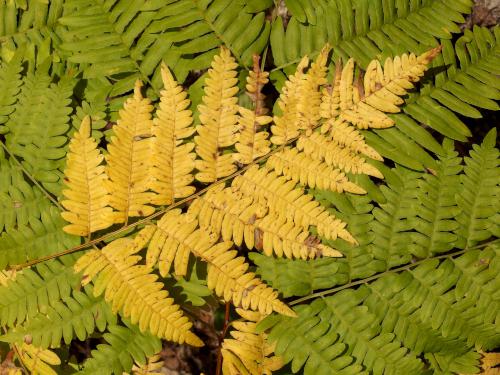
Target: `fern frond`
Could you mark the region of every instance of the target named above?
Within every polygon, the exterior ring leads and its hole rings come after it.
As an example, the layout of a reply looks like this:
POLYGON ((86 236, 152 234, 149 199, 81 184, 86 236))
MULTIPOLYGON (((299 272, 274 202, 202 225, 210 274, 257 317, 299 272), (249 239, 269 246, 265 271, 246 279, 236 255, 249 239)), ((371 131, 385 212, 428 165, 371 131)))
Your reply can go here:
POLYGON ((278 176, 275 172, 270 172, 265 169, 260 169, 256 166, 249 169, 242 175, 236 177, 232 182, 232 187, 236 190, 240 191, 246 196, 253 197, 254 201, 266 203, 270 212, 274 213, 279 216, 283 216, 292 221, 297 225, 307 229, 312 225, 316 226, 318 233, 328 239, 334 239, 338 236, 350 242, 355 243, 356 241, 345 228, 346 224, 328 213, 324 208, 314 201, 312 196, 305 194, 302 190, 295 187, 296 184, 290 181, 286 181, 286 178, 278 176))
POLYGON ((80 126, 79 131, 75 133, 70 143, 67 158, 64 180, 68 189, 62 190, 65 198, 61 203, 67 211, 62 212, 61 216, 67 221, 71 223, 63 228, 65 232, 79 236, 85 237, 96 231, 106 228, 113 224, 113 217, 112 208, 108 206, 110 200, 110 196, 106 188, 107 179, 104 166, 100 165, 104 158, 97 148, 97 144, 90 134, 90 117, 85 117, 80 126))
POLYGON ((56 83, 52 83, 52 78, 41 68, 32 73, 28 73, 24 80, 14 111, 5 124, 4 133, 6 130, 5 143, 8 149, 16 156, 22 158, 24 167, 52 193, 59 194, 61 186, 62 174, 66 152, 63 147, 67 141, 66 133, 69 129, 68 120, 72 110, 70 106, 75 80, 68 76, 63 77, 56 83), (40 127, 40 123, 47 124, 47 127, 40 127))
POLYGON ((253 103, 253 111, 240 106, 239 111, 238 127, 239 127, 238 141, 235 145, 237 152, 233 154, 235 161, 241 164, 249 164, 254 160, 270 152, 270 142, 268 139, 269 133, 265 131, 259 131, 259 127, 269 124, 273 119, 269 116, 265 116, 268 110, 265 106, 265 96, 261 91, 264 85, 268 83, 269 72, 261 71, 259 63, 260 59, 257 55, 254 55, 253 68, 249 73, 247 78, 246 91, 253 103))
POLYGON ((201 125, 197 126, 197 134, 194 138, 196 145, 196 152, 200 159, 196 161, 196 167, 199 171, 196 175, 196 179, 201 182, 208 183, 213 182, 220 178, 225 177, 236 171, 236 167, 233 163, 233 157, 230 153, 224 154, 220 151, 225 147, 231 146, 237 141, 237 114, 238 108, 236 95, 238 91, 237 82, 236 62, 227 48, 221 47, 219 55, 215 56, 211 68, 205 81, 203 104, 199 108, 201 125))
POLYGON ((133 365, 132 370, 132 375, 144 375, 161 374, 160 371, 164 364, 159 354, 148 357, 146 363, 141 365, 137 363, 133 365))
POLYGON ((191 173, 195 166, 195 154, 191 152, 194 148, 194 142, 183 142, 183 139, 190 137, 196 130, 192 125, 192 114, 190 110, 186 109, 190 103, 187 94, 175 80, 167 66, 162 65, 162 77, 164 88, 161 92, 160 105, 155 118, 152 132, 154 136, 153 141, 153 157, 151 189, 158 194, 152 199, 155 205, 169 205, 177 198, 184 198, 194 193, 195 187, 190 185, 194 179, 191 173))
POLYGON ((452 232, 458 230, 459 224, 455 219, 460 210, 455 203, 455 196, 461 189, 460 179, 458 175, 462 170, 461 159, 450 148, 450 145, 444 147, 448 154, 441 157, 434 174, 424 174, 418 182, 417 200, 412 209, 416 216, 408 217, 408 224, 417 231, 412 234, 412 244, 407 248, 411 253, 420 258, 424 258, 434 254, 449 251, 455 246, 457 238, 452 232))
POLYGON ((234 192, 229 188, 224 188, 223 183, 210 189, 203 195, 193 201, 188 210, 188 214, 198 219, 200 228, 221 237, 223 241, 233 241, 237 246, 241 246, 244 241, 247 248, 252 249, 255 245, 255 221, 265 216, 268 211, 264 204, 254 203, 252 197, 245 197, 240 193, 234 192))
POLYGON ((130 216, 146 216, 154 213, 154 208, 148 205, 151 201, 153 194, 147 191, 150 186, 150 162, 152 147, 152 129, 153 123, 151 116, 152 106, 149 99, 143 98, 140 91, 141 83, 137 80, 134 90, 134 96, 125 102, 124 107, 120 110, 118 122, 113 128, 114 135, 108 145, 108 155, 106 155, 106 173, 109 178, 107 185, 110 195, 110 206, 114 208, 114 223, 127 223, 130 216))
POLYGON ((257 312, 236 309, 237 313, 245 320, 232 322, 233 329, 230 333, 233 339, 225 338, 221 347, 221 353, 223 358, 222 369, 223 373, 228 375, 247 374, 264 374, 269 375, 283 366, 281 359, 276 356, 272 356, 274 347, 266 342, 266 334, 256 332, 257 324, 261 321, 264 316, 257 312))
POLYGON ((262 322, 259 331, 264 327, 273 327, 268 336, 268 342, 275 345, 275 354, 282 358, 284 363, 291 363, 291 369, 293 373, 298 373, 304 365, 303 375, 325 375, 334 373, 351 374, 368 374, 359 363, 355 363, 355 358, 346 352, 347 346, 340 339, 333 326, 316 315, 324 308, 324 304, 313 303, 309 305, 298 306, 295 310, 298 316, 294 319, 285 318, 278 321, 272 317, 262 322))
POLYGON ((305 54, 316 55, 328 41, 333 47, 333 54, 345 60, 350 57, 354 58, 362 67, 366 67, 372 59, 383 56, 402 54, 407 51, 422 51, 436 46, 436 38, 451 39, 453 33, 460 33, 459 25, 465 21, 462 13, 470 13, 472 5, 470 1, 458 1, 451 3, 446 0, 437 0, 407 4, 395 2, 387 3, 382 0, 365 1, 345 0, 340 2, 324 1, 316 1, 313 6, 311 1, 286 0, 287 5, 293 2, 299 8, 291 8, 292 15, 285 30, 280 16, 276 18, 272 26, 270 42, 274 60, 278 67, 296 62, 305 54), (296 9, 309 9, 308 13, 296 9))
POLYGON ((457 220, 459 224, 455 231, 459 238, 458 247, 465 248, 471 247, 479 241, 485 240, 491 236, 490 229, 494 232, 498 232, 498 223, 495 223, 490 219, 500 211, 500 201, 497 199, 500 194, 500 151, 495 147, 497 133, 494 127, 485 137, 481 145, 473 145, 473 149, 470 152, 470 156, 465 158, 465 165, 464 170, 465 174, 461 176, 462 188, 457 194, 456 201, 461 212, 457 215, 457 220))
POLYGON ((83 286, 94 279, 94 296, 98 296, 104 293, 105 300, 111 304, 113 313, 120 311, 125 318, 130 317, 132 324, 138 323, 141 331, 147 330, 156 336, 180 343, 186 343, 196 346, 202 346, 203 342, 189 330, 192 325, 171 298, 168 298, 168 292, 162 289, 162 283, 156 281, 158 277, 150 272, 150 267, 137 265, 141 257, 135 254, 141 250, 149 240, 155 230, 155 226, 150 226, 143 229, 133 240, 129 238, 120 238, 112 242, 101 250, 92 250, 80 258, 74 267, 75 272, 85 271, 82 281, 83 286))
POLYGON ((305 76, 304 69, 309 65, 309 60, 307 56, 304 56, 299 63, 294 74, 289 76, 282 89, 282 91, 277 101, 277 105, 281 112, 281 115, 273 117, 274 125, 271 126, 272 135, 270 139, 273 144, 278 145, 282 145, 299 135, 299 129, 298 124, 299 116, 298 112, 300 97, 300 87, 304 84, 305 76))
MULTIPOLYGON (((338 118, 332 118, 323 125, 322 132, 326 132, 345 122, 351 123, 361 129, 374 128, 384 128, 392 126, 395 122, 384 113, 395 113, 400 111, 399 105, 403 104, 401 97, 406 94, 409 89, 413 88, 413 83, 418 81, 427 69, 429 64, 442 49, 438 47, 417 56, 404 54, 393 59, 387 57, 383 68, 378 60, 372 60, 366 69, 363 81, 363 88, 359 85, 353 86, 354 72, 354 60, 350 59, 342 70, 340 80, 335 80, 334 84, 338 83, 339 87, 332 90, 332 95, 338 94, 338 118)), ((329 102, 337 102, 337 99, 333 98, 329 102)))
POLYGON ((357 194, 363 194, 367 192, 355 184, 349 181, 345 174, 338 169, 333 168, 322 161, 313 159, 304 153, 299 153, 298 149, 287 147, 283 151, 273 154, 267 161, 266 166, 271 170, 275 170, 278 175, 282 175, 296 183, 315 188, 336 191, 340 193, 345 191, 357 194))
POLYGON ((347 172, 358 174, 367 174, 379 178, 384 178, 379 170, 367 162, 365 158, 353 152, 349 147, 343 148, 339 148, 337 142, 328 137, 317 132, 307 136, 300 136, 296 144, 297 149, 314 160, 324 161, 327 165, 339 168, 347 172))
POLYGON ((34 345, 24 343, 21 345, 15 346, 17 355, 19 359, 23 364, 32 374, 49 375, 57 375, 57 372, 50 367, 52 366, 61 364, 61 361, 57 354, 47 349, 41 349, 34 346, 34 345))
POLYGON ((54 302, 51 306, 46 306, 44 310, 43 314, 38 314, 21 326, 17 326, 15 329, 0 337, 0 341, 15 342, 22 342, 26 337, 30 337, 34 346, 44 349, 49 348, 57 348, 61 346, 62 339, 68 346, 74 338, 83 341, 92 334, 97 329, 102 332, 110 325, 115 325, 117 321, 117 317, 111 311, 110 307, 101 296, 97 298, 93 296, 93 289, 90 285, 86 285, 84 292, 74 290, 71 296, 64 297, 63 300, 54 302))
POLYGON ((309 135, 317 125, 321 117, 320 110, 322 96, 320 91, 320 87, 327 83, 327 62, 331 47, 327 43, 320 52, 315 60, 311 65, 306 74, 304 80, 298 89, 299 102, 298 103, 298 121, 297 126, 299 130, 306 130, 306 135, 309 135))
POLYGON ((121 374, 131 371, 134 365, 134 361, 140 364, 145 364, 148 357, 150 357, 161 350, 162 346, 160 339, 149 333, 143 332, 136 326, 124 320, 125 326, 116 325, 108 327, 108 332, 102 335, 108 344, 99 344, 91 353, 91 358, 84 362, 84 369, 79 373, 91 375, 121 374))
POLYGON ((158 262, 160 274, 165 277, 170 271, 172 265, 174 265, 174 271, 176 276, 185 276, 187 272, 188 263, 191 252, 197 253, 207 249, 216 243, 217 237, 206 235, 197 229, 198 225, 198 221, 190 215, 182 214, 180 209, 168 211, 156 224, 156 230, 148 247, 148 251, 146 257, 146 264, 151 267, 158 262))
POLYGON ((274 311, 286 314, 290 313, 289 308, 278 299, 277 293, 263 283, 250 272, 246 272, 249 266, 242 257, 236 257, 237 252, 231 249, 233 243, 229 241, 215 244, 219 236, 203 228, 197 229, 198 222, 195 218, 196 213, 192 211, 187 214, 181 214, 180 210, 171 210, 159 222, 149 247, 147 257, 147 264, 152 265, 159 259, 161 272, 167 274, 173 262, 177 273, 185 274, 190 253, 208 264, 208 273, 207 282, 208 288, 212 290, 226 301, 232 301, 235 306, 257 310, 264 314, 268 314, 274 311))
POLYGON ((232 241, 239 246, 244 242, 248 249, 256 248, 258 250, 263 250, 266 255, 274 254, 280 257, 309 259, 321 256, 342 256, 339 252, 321 244, 321 242, 302 227, 298 226, 282 217, 271 214, 267 215, 267 209, 263 204, 253 203, 253 197, 245 197, 241 193, 219 185, 211 189, 205 194, 194 201, 189 207, 188 214, 197 217, 202 230, 220 235, 223 241, 232 241))
POLYGON ((310 294, 315 290, 331 288, 336 285, 342 285, 348 282, 349 278, 349 266, 340 259, 327 257, 309 260, 295 259, 297 260, 281 259, 267 256, 255 253, 250 253, 249 257, 256 266, 256 273, 269 285, 280 292, 285 298, 293 296, 304 296, 310 294))
MULTIPOLYGON (((44 199, 42 204, 36 208, 42 210, 39 215, 26 216, 29 222, 25 224, 18 224, 16 229, 12 228, 5 231, 0 235, 0 268, 24 263, 28 261, 59 252, 77 245, 80 243, 80 239, 63 232, 63 228, 66 223, 63 220, 58 209, 51 205, 44 199)), ((29 215, 34 211, 24 211, 29 215)))
POLYGON ((4 128, 2 125, 6 123, 11 113, 15 111, 15 106, 22 83, 21 73, 22 69, 22 51, 18 51, 9 61, 2 61, 0 67, 0 87, 2 87, 2 91, 0 94, 0 134, 5 132, 4 128))
POLYGON ((242 65, 251 66, 252 54, 259 54, 266 46, 270 31, 270 25, 262 11, 245 11, 245 2, 221 3, 215 1, 195 2, 188 0, 163 0, 145 4, 137 3, 131 4, 126 0, 92 2, 76 1, 64 2, 64 16, 57 21, 65 28, 58 30, 63 42, 60 47, 60 53, 71 62, 79 64, 84 73, 85 78, 111 77, 118 80, 112 96, 122 94, 132 88, 135 80, 152 81, 154 88, 161 88, 161 61, 167 63, 173 70, 175 76, 180 82, 184 81, 190 70, 208 68, 213 57, 221 44, 227 46, 242 65))
POLYGON ((206 250, 196 254, 199 258, 208 263, 208 269, 207 284, 209 289, 214 290, 217 295, 221 297, 226 301, 231 301, 234 306, 258 311, 262 314, 267 315, 274 311, 289 316, 295 316, 295 313, 285 304, 278 299, 278 293, 267 286, 251 272, 247 272, 249 265, 243 257, 237 257, 237 250, 230 250, 234 244, 229 241, 219 243, 206 250))
MULTIPOLYGON (((470 350, 464 353, 428 353, 424 356, 429 362, 431 368, 434 374, 440 375, 457 374, 470 374, 479 373, 480 360, 481 356, 476 350, 470 350)), ((486 372, 480 372, 485 375, 489 374, 486 372)))
POLYGON ((9 282, 6 286, 0 287, 0 309, 1 325, 11 327, 21 324, 27 319, 32 319, 40 312, 68 297, 73 289, 77 287, 79 283, 79 276, 73 273, 73 266, 76 259, 72 256, 66 256, 39 265, 34 269, 24 269, 22 273, 17 275, 15 280, 9 282))
POLYGON ((40 189, 29 184, 25 179, 22 170, 16 163, 4 159, 0 159, 0 174, 2 177, 0 181, 0 230, 8 230, 26 226, 31 218, 39 219, 43 211, 47 210, 50 204, 40 189))
POLYGON ((335 127, 331 128, 329 133, 334 144, 338 145, 342 148, 346 148, 351 150, 356 153, 360 153, 374 160, 383 161, 382 156, 372 147, 367 144, 362 134, 355 128, 347 123, 340 124, 336 124, 335 127))

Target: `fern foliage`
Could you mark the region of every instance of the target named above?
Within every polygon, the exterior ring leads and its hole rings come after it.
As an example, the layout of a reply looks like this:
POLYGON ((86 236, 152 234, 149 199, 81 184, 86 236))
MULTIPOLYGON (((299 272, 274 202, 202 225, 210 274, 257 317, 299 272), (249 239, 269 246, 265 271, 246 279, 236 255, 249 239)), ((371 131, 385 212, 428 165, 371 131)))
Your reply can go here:
POLYGON ((381 374, 478 373, 492 351, 500 345, 498 279, 500 171, 496 129, 477 120, 498 109, 498 27, 461 26, 473 5, 471 0, 302 0, 155 0, 151 1, 13 0, 0 3, 0 334, 2 361, 0 371, 41 373, 134 374, 160 373, 164 341, 173 348, 205 358, 201 345, 216 343, 217 361, 203 373, 242 374, 299 373, 381 374), (93 346, 85 361, 78 364, 69 349, 77 339, 93 346))

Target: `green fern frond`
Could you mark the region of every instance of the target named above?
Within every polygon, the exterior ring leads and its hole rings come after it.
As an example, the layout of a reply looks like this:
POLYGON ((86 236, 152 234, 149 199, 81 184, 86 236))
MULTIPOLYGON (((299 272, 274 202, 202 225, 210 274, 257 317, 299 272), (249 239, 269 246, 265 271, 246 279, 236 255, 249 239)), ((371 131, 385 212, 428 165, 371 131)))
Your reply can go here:
MULTIPOLYGON (((417 356, 424 352, 424 358, 432 362, 436 357, 450 358, 451 353, 466 353, 473 344, 480 348, 489 349, 496 347, 500 340, 500 331, 497 326, 499 295, 495 292, 500 284, 498 269, 500 265, 498 248, 490 247, 485 250, 473 250, 453 260, 447 259, 440 263, 437 259, 425 261, 413 270, 384 275, 379 280, 355 290, 344 290, 332 296, 315 300, 308 306, 300 306, 295 309, 299 316, 296 320, 283 317, 269 317, 260 325, 262 330, 272 327, 269 337, 272 342, 276 342, 276 353, 287 360, 301 358, 301 364, 295 367, 292 361, 292 369, 295 373, 305 363, 304 371, 311 367, 318 371, 321 362, 315 357, 300 356, 297 351, 309 346, 311 337, 316 334, 321 337, 324 352, 335 351, 336 341, 327 340, 327 332, 333 336, 339 335, 339 342, 347 348, 341 352, 348 356, 352 356, 370 372, 376 374, 388 373, 416 374, 423 373, 423 363, 417 356), (480 306, 475 304, 481 300, 480 306)), ((345 362, 353 360, 346 357, 345 362)))
POLYGON ((50 204, 41 191, 36 187, 31 186, 26 180, 20 167, 16 163, 0 158, 0 229, 10 230, 17 227, 26 226, 30 219, 39 219, 42 212, 48 209, 50 204))
POLYGON ((0 67, 0 86, 2 87, 2 91, 0 94, 0 135, 6 131, 2 125, 8 120, 10 114, 15 110, 15 106, 22 82, 21 76, 22 66, 22 59, 23 51, 21 50, 14 54, 9 61, 2 61, 0 67))
POLYGON ((28 73, 24 80, 15 109, 5 124, 5 136, 7 148, 15 155, 23 159, 23 164, 34 177, 43 184, 46 189, 53 193, 58 194, 61 188, 59 183, 62 176, 61 171, 64 167, 64 159, 66 152, 63 147, 67 142, 66 134, 69 129, 68 120, 72 110, 70 106, 73 87, 76 82, 70 77, 64 77, 57 83, 52 83, 52 78, 41 68, 33 73, 28 73), (42 122, 46 126, 39 126, 42 122))
POLYGON ((47 306, 43 314, 38 314, 21 326, 0 337, 0 341, 13 342, 21 342, 28 337, 32 340, 33 345, 42 348, 57 348, 61 346, 62 339, 65 344, 69 345, 74 338, 83 341, 88 337, 95 332, 96 328, 102 332, 110 325, 116 325, 117 317, 112 313, 109 305, 105 302, 103 297, 94 298, 92 286, 87 285, 84 291, 73 290, 72 295, 61 300, 55 301, 51 306, 47 306))
POLYGON ((366 0, 316 1, 315 8, 311 9, 311 1, 302 1, 292 0, 285 3, 296 5, 291 9, 292 15, 285 32, 281 17, 277 17, 273 22, 270 41, 275 63, 278 67, 298 61, 305 54, 317 54, 327 41, 333 46, 334 54, 346 60, 351 56, 365 68, 373 58, 400 54, 406 51, 422 52, 430 47, 436 47, 436 38, 450 39, 453 33, 461 32, 457 24, 465 22, 462 13, 470 13, 472 3, 468 0, 458 0, 451 3, 445 0, 437 0, 418 2, 387 2, 380 0, 366 0), (309 9, 309 14, 299 11, 299 7, 309 9))
POLYGON ((469 248, 478 242, 486 239, 490 237, 492 232, 498 232, 498 224, 491 219, 500 212, 500 201, 497 199, 500 194, 500 151, 495 147, 496 141, 496 130, 493 128, 485 137, 481 145, 473 145, 473 149, 470 152, 470 156, 465 158, 464 175, 461 176, 462 188, 456 195, 456 200, 460 209, 457 219, 459 227, 455 230, 460 239, 457 246, 463 248, 469 248))
POLYGON ((149 333, 144 333, 136 326, 124 320, 125 326, 120 326, 116 325, 108 327, 108 332, 102 335, 108 344, 99 344, 96 349, 91 351, 91 357, 84 364, 81 374, 96 375, 120 374, 131 371, 135 361, 140 364, 145 364, 148 358, 160 351, 162 347, 160 339, 149 333))
MULTIPOLYGON (((439 375, 469 374, 479 373, 480 361, 481 355, 475 350, 470 350, 464 353, 428 353, 425 357, 429 362, 434 374, 439 375)), ((482 372, 483 374, 487 374, 487 372, 482 372)))
POLYGON ((21 273, 17 275, 15 280, 10 282, 5 286, 0 287, 0 310, 1 324, 10 327, 21 324, 27 319, 32 319, 40 312, 47 311, 48 307, 55 304, 60 300, 64 299, 70 296, 72 289, 76 289, 80 282, 80 275, 73 273, 73 266, 76 258, 70 255, 35 266, 35 269, 26 269, 21 273))
POLYGON ((413 93, 402 107, 403 113, 390 116, 395 122, 395 128, 388 131, 376 131, 365 134, 368 143, 377 149, 383 156, 388 157, 409 168, 420 169, 427 167, 434 168, 432 158, 423 149, 427 149, 437 154, 446 153, 428 131, 417 125, 421 123, 428 125, 433 129, 453 139, 464 141, 472 134, 458 115, 475 118, 483 117, 475 107, 492 110, 499 110, 498 104, 494 101, 500 99, 499 81, 498 77, 500 61, 498 54, 499 49, 500 27, 495 27, 492 32, 485 28, 475 26, 472 32, 468 30, 453 44, 448 40, 440 40, 443 47, 442 53, 436 57, 432 65, 434 73, 429 74, 429 79, 418 93, 413 93), (404 152, 398 154, 390 151, 395 148, 404 152))
POLYGON ((69 61, 80 64, 86 77, 112 76, 125 73, 125 77, 116 84, 112 95, 121 94, 131 89, 136 79, 152 82, 157 89, 161 87, 160 65, 162 60, 171 67, 178 81, 182 82, 190 70, 207 68, 220 45, 224 43, 243 64, 250 66, 253 53, 261 53, 267 42, 271 25, 265 21, 264 12, 254 14, 243 11, 245 4, 241 2, 229 2, 180 0, 174 1, 166 0, 147 3, 131 3, 124 0, 90 2, 82 0, 65 2, 64 15, 58 20, 66 29, 60 32, 62 37, 61 52, 69 61))
MULTIPOLYGON (((29 211, 30 206, 26 207, 24 213, 29 222, 24 223, 18 222, 17 227, 5 230, 0 236, 0 270, 11 265, 21 264, 28 261, 63 251, 79 244, 80 240, 63 232, 62 229, 66 223, 61 217, 59 211, 45 199, 40 199, 41 205, 36 208, 42 211, 38 214, 35 209, 29 211), (32 212, 37 214, 31 216, 32 212)), ((22 201, 17 204, 23 208, 22 201)), ((39 201, 33 201, 35 205, 39 201)))

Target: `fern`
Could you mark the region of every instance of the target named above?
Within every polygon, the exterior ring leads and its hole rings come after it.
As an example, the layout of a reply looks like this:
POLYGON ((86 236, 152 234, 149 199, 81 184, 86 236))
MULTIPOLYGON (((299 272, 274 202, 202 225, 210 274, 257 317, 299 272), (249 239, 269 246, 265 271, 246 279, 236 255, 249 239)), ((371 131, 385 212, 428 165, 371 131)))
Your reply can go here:
POLYGON ((75 1, 65 2, 64 15, 58 21, 66 28, 60 32, 63 42, 60 47, 62 54, 68 55, 69 61, 80 64, 88 78, 126 74, 113 89, 113 94, 122 94, 131 89, 136 79, 146 81, 151 80, 156 87, 161 85, 160 68, 162 60, 172 67, 178 79, 182 82, 191 69, 207 68, 221 43, 229 46, 233 54, 246 65, 250 65, 252 54, 261 52, 265 45, 270 31, 270 24, 264 20, 264 12, 256 13, 243 11, 244 3, 238 2, 229 4, 212 1, 197 1, 185 0, 171 1, 165 0, 147 4, 130 4, 126 1, 100 2, 75 1), (238 17, 238 21, 233 23, 234 17, 238 17))
POLYGON ((125 321, 125 326, 120 326, 116 325, 108 327, 109 332, 104 334, 104 338, 108 344, 99 344, 96 349, 91 352, 92 358, 85 362, 85 365, 81 373, 86 374, 106 374, 127 372, 131 370, 135 361, 141 364, 145 363, 147 358, 158 352, 161 348, 161 341, 156 337, 150 334, 143 333, 135 326, 125 321))
POLYGON ((339 345, 347 345, 345 363, 351 363, 354 355, 357 363, 362 364, 372 373, 395 372, 421 373, 423 363, 415 356, 423 351, 428 358, 432 355, 445 356, 441 350, 445 350, 446 346, 436 345, 436 335, 438 341, 460 340, 463 347, 474 344, 488 349, 498 345, 498 326, 478 320, 476 307, 470 303, 475 297, 461 296, 459 291, 465 280, 484 286, 487 295, 490 287, 499 283, 496 270, 498 250, 491 249, 483 254, 479 251, 471 252, 461 256, 455 261, 446 260, 440 264, 437 260, 426 261, 410 272, 387 274, 372 284, 356 290, 345 290, 324 299, 318 299, 308 306, 301 306, 296 309, 299 316, 298 321, 287 318, 268 319, 260 328, 273 327, 269 336, 272 342, 276 341, 276 352, 289 361, 293 358, 292 369, 295 374, 304 364, 304 374, 314 370, 324 374, 332 370, 333 361, 310 355, 300 357, 295 350, 302 350, 321 338, 322 351, 342 353, 343 350, 333 349, 339 345), (485 264, 467 275, 458 270, 470 262, 480 262, 485 264), (295 327, 304 327, 305 331, 301 332, 295 327), (486 257, 487 262, 483 262, 479 257, 486 257))
POLYGON ((465 156, 463 143, 472 135, 469 120, 498 109, 498 29, 474 28, 454 37, 472 5, 470 1, 288 0, 283 1, 157 0, 148 2, 67 0, 14 0, 0 4, 0 231, 0 338, 10 350, 0 368, 51 374, 79 370, 84 373, 157 373, 163 341, 202 347, 206 334, 220 328, 215 322, 224 303, 227 310, 219 333, 215 373, 271 373, 284 366, 283 373, 406 374, 478 372, 481 355, 499 345, 498 314, 499 157, 494 129, 465 156), (101 340, 85 362, 79 364, 67 353, 74 340, 101 340))
POLYGON ((68 256, 37 266, 36 271, 29 269, 23 270, 22 274, 17 275, 15 280, 0 288, 0 292, 1 300, 0 304, 1 318, 2 325, 12 327, 21 324, 27 319, 32 319, 40 312, 46 311, 48 307, 69 296, 72 289, 76 288, 80 281, 78 275, 73 272, 73 265, 76 257, 68 256))

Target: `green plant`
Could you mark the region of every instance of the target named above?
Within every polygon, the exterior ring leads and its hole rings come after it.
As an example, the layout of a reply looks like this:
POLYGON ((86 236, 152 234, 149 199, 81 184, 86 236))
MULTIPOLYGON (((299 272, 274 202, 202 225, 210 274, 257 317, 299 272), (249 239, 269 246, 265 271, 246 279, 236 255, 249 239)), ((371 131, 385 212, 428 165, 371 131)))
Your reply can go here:
POLYGON ((419 0, 284 0, 157 0, 151 1, 11 0, 0 3, 0 282, 0 372, 25 369, 33 373, 154 373, 160 366, 157 355, 166 341, 201 347, 208 330, 219 335, 218 358, 199 371, 233 374, 291 373, 350 374, 450 374, 479 372, 481 356, 500 346, 499 267, 500 170, 496 131, 490 124, 470 122, 499 107, 499 28, 474 27, 462 33, 458 25, 471 10, 471 1, 419 0), (71 356, 71 343, 92 339, 100 341, 82 364, 71 356), (201 313, 225 316, 223 326, 200 329, 201 313), (285 5, 291 16, 282 17, 285 5), (467 145, 469 136, 478 144, 467 145))

